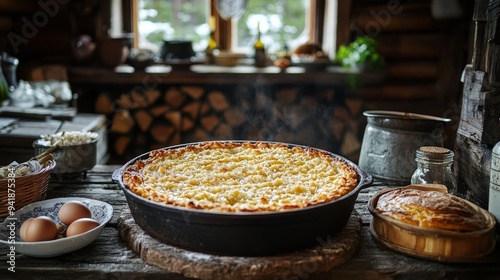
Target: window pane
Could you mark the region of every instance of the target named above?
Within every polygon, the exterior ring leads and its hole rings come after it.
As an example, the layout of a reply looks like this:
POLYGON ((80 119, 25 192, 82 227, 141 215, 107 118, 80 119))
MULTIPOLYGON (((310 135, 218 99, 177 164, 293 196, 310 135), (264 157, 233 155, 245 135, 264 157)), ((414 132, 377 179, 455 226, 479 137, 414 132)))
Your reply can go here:
POLYGON ((308 31, 310 0, 249 0, 247 12, 239 19, 233 21, 233 45, 236 49, 249 52, 255 40, 257 32, 257 25, 260 21, 261 38, 265 45, 268 52, 273 53, 283 48, 285 43, 290 50, 294 50, 297 46, 308 41, 309 37, 308 31))
POLYGON ((158 52, 163 44, 163 40, 189 40, 193 42, 193 49, 196 51, 202 51, 207 45, 207 39, 210 33, 208 24, 209 0, 139 0, 138 11, 138 21, 139 47, 151 49, 158 52))

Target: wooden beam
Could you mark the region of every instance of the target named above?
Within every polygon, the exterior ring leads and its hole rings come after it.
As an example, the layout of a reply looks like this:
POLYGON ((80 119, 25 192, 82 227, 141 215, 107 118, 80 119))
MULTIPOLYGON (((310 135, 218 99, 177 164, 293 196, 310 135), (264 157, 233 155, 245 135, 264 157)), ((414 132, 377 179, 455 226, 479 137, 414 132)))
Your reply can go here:
POLYGON ((326 0, 311 0, 310 15, 310 28, 309 26, 311 36, 310 41, 319 43, 321 45, 323 41, 323 34, 325 19, 326 0))
POLYGON ((139 38, 138 33, 139 35, 138 24, 139 19, 138 10, 138 0, 131 0, 130 3, 130 11, 131 21, 130 25, 131 29, 130 31, 134 33, 133 40, 133 45, 131 45, 135 48, 139 48, 139 38))
POLYGON ((337 31, 336 50, 342 45, 347 45, 351 40, 350 27, 352 8, 352 0, 348 0, 344 1, 338 1, 337 6, 338 11, 337 18, 337 31))

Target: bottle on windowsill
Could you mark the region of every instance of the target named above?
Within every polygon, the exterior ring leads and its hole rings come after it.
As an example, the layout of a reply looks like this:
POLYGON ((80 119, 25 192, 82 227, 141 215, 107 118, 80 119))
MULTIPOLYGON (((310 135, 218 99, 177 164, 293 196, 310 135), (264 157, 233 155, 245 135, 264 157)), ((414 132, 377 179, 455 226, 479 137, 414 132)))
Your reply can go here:
POLYGON ((254 54, 255 66, 258 67, 265 67, 266 65, 266 61, 267 61, 265 48, 264 44, 261 40, 260 23, 261 22, 258 22, 257 27, 257 38, 255 42, 253 47, 254 49, 254 54))
POLYGON ((207 47, 205 52, 206 56, 206 62, 209 64, 215 64, 214 53, 218 48, 218 45, 215 39, 215 29, 216 25, 214 16, 211 16, 209 22, 210 31, 210 35, 207 47))

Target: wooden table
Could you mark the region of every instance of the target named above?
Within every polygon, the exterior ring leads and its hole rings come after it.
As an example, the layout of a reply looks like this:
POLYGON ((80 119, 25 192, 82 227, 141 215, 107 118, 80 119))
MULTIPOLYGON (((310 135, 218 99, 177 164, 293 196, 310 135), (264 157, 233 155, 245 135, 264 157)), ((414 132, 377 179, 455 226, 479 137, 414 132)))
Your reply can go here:
MULTIPOLYGON (((127 279, 131 278, 164 279, 187 279, 180 275, 170 273, 157 267, 145 264, 137 254, 129 248, 119 236, 117 228, 117 220, 121 212, 128 207, 124 195, 117 185, 111 179, 111 173, 120 166, 109 166, 99 165, 87 173, 86 178, 52 178, 46 198, 67 197, 74 196, 91 198, 108 202, 114 207, 114 215, 97 240, 86 247, 74 252, 61 256, 47 259, 16 255, 16 262, 15 273, 7 271, 7 247, 0 246, 0 273, 2 279, 127 279)), ((323 274, 309 274, 303 271, 296 270, 281 279, 463 279, 500 279, 500 245, 492 254, 476 263, 458 264, 446 264, 414 258, 397 253, 383 246, 372 237, 369 231, 371 216, 367 209, 367 202, 375 192, 387 186, 377 180, 372 186, 360 192, 355 208, 362 219, 362 225, 361 234, 362 238, 361 247, 355 256, 350 261, 323 274)))

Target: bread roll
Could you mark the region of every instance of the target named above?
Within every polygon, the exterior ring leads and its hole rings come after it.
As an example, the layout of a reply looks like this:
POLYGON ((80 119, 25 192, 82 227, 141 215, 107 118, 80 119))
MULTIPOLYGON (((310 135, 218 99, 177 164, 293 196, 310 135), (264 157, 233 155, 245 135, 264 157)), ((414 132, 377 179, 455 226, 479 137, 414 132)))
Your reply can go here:
POLYGON ((315 43, 308 43, 301 45, 295 49, 294 54, 305 54, 310 55, 315 54, 318 52, 323 52, 321 47, 319 44, 315 43))
POLYGON ((328 61, 329 59, 328 55, 324 52, 323 52, 322 48, 319 44, 315 43, 307 43, 302 45, 301 45, 295 49, 292 55, 292 59, 298 59, 304 61, 310 62, 323 61, 328 61))
POLYGON ((402 222, 422 227, 458 231, 474 231, 484 229, 488 226, 486 218, 476 209, 464 200, 451 194, 437 191, 428 191, 413 189, 395 189, 380 196, 375 209, 381 214, 402 222))

